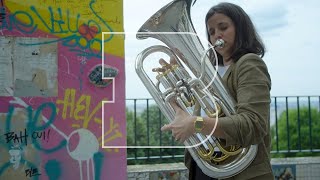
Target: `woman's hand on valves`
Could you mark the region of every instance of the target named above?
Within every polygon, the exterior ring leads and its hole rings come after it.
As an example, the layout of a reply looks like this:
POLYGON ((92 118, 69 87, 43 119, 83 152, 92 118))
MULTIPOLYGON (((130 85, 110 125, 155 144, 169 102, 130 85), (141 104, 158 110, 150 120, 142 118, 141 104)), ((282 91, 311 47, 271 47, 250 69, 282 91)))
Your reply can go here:
POLYGON ((169 69, 174 65, 178 63, 177 62, 174 57, 171 56, 170 58, 170 62, 168 63, 163 59, 162 58, 159 60, 159 64, 162 66, 158 68, 153 68, 152 71, 155 72, 162 72, 162 73, 169 69))
POLYGON ((171 104, 173 108, 176 113, 174 119, 171 123, 167 124, 164 125, 161 129, 161 131, 165 131, 170 130, 172 131, 172 135, 175 139, 175 140, 180 142, 182 143, 187 139, 193 134, 195 133, 194 124, 196 117, 190 115, 178 106, 177 103, 173 100, 171 100, 170 104, 171 104))

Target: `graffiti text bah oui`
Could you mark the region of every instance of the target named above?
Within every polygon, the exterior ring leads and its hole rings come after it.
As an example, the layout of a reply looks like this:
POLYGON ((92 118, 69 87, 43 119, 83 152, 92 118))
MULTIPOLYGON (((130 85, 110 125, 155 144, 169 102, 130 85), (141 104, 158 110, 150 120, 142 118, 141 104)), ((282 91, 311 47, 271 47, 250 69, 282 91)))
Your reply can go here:
POLYGON ((49 140, 50 132, 50 128, 47 132, 45 131, 33 131, 33 132, 29 134, 27 130, 28 129, 24 129, 24 131, 19 131, 18 133, 14 132, 9 132, 4 134, 6 141, 6 143, 21 144, 25 144, 27 147, 28 141, 28 137, 34 139, 40 139, 48 141, 49 140))

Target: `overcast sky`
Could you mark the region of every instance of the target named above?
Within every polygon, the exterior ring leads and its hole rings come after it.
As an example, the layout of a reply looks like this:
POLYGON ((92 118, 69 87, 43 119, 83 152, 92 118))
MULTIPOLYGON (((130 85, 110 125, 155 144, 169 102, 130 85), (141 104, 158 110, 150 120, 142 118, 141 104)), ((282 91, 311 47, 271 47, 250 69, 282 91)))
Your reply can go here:
MULTIPOLYGON (((320 1, 316 0, 234 0, 226 2, 231 2, 240 5, 249 15, 253 21, 267 48, 267 52, 264 58, 263 58, 267 65, 272 79, 272 86, 271 95, 275 96, 320 95, 320 60, 319 56, 320 48, 320 22, 320 11, 317 10, 320 6, 320 1)), ((142 98, 151 97, 136 74, 134 65, 137 54, 141 52, 152 40, 135 40, 135 34, 145 21, 159 9, 172 0, 123 0, 124 4, 124 29, 126 33, 125 49, 126 71, 126 98, 142 98)), ((196 4, 192 7, 191 12, 192 21, 199 37, 205 38, 205 27, 204 20, 206 13, 210 7, 222 1, 214 0, 197 0, 196 4)))

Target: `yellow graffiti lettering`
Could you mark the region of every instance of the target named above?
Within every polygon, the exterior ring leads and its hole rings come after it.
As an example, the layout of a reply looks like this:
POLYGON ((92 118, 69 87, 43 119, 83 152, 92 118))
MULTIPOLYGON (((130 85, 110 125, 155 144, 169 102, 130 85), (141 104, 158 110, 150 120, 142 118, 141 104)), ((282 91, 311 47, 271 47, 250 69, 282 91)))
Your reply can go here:
POLYGON ((98 124, 102 124, 102 119, 100 118, 94 118, 94 121, 98 124))
POLYGON ((91 97, 90 96, 86 96, 82 95, 79 99, 76 104, 76 108, 74 112, 74 116, 75 120, 87 120, 88 118, 89 110, 91 99, 91 97), (84 111, 84 115, 79 115, 79 114, 84 111), (84 101, 84 105, 83 103, 84 101))
POLYGON ((69 118, 71 118, 74 110, 74 104, 76 91, 73 89, 68 89, 65 91, 64 100, 57 100, 56 103, 57 105, 62 104, 63 104, 62 117, 64 119, 66 119, 67 117, 66 115, 68 110, 68 106, 70 109, 69 118))
MULTIPOLYGON (((102 105, 99 101, 90 114, 91 100, 91 96, 85 95, 86 94, 81 95, 77 100, 76 97, 76 90, 74 89, 66 89, 65 92, 63 100, 59 99, 56 102, 57 105, 61 105, 62 106, 60 111, 59 112, 64 120, 68 118, 76 120, 81 120, 83 121, 82 128, 88 128, 90 121, 90 120, 94 119, 94 120, 97 124, 101 124, 101 119, 97 117, 94 117, 97 112, 101 109, 102 105)), ((72 124, 72 127, 77 128, 81 126, 77 124, 72 124)))
MULTIPOLYGON (((114 118, 112 117, 110 117, 109 125, 109 129, 105 132, 103 136, 104 136, 104 145, 106 145, 106 143, 110 142, 116 139, 124 137, 123 136, 123 135, 119 130, 119 125, 118 123, 114 123, 114 118)), ((98 140, 101 142, 100 145, 102 145, 102 137, 101 136, 98 140)), ((114 150, 115 152, 119 152, 119 151, 116 147, 114 150)), ((108 149, 106 149, 107 152, 111 151, 108 149)))

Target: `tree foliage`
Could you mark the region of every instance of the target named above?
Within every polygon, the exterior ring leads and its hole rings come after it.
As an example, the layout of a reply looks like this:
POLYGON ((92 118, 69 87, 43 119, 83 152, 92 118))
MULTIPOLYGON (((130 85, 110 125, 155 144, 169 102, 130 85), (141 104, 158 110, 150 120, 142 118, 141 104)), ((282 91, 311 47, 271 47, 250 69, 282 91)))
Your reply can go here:
POLYGON ((271 127, 272 141, 272 150, 276 152, 278 150, 285 153, 278 153, 272 156, 275 157, 290 157, 313 156, 319 156, 319 153, 303 152, 313 149, 320 149, 320 112, 315 108, 303 107, 299 109, 290 109, 281 113, 277 123, 271 127))
MULTIPOLYGON (((171 146, 175 145, 177 146, 181 146, 184 144, 180 144, 174 141, 172 137, 171 132, 161 132, 161 127, 169 121, 163 116, 157 105, 152 105, 147 108, 140 114, 134 114, 134 112, 127 109, 126 111, 127 127, 127 145, 132 146, 171 146)), ((127 164, 140 164, 157 163, 180 162, 183 160, 182 158, 178 159, 177 158, 173 159, 174 155, 184 155, 184 149, 172 148, 134 148, 136 149, 130 148, 127 151, 127 157, 132 158, 139 157, 160 157, 158 158, 152 158, 143 160, 129 160, 127 164), (164 157, 161 160, 160 156, 164 157), (164 158, 166 157, 173 157, 171 158, 164 158)))
MULTIPOLYGON (((272 147, 272 151, 277 152, 271 156, 274 157, 291 157, 314 156, 319 156, 320 153, 311 152, 312 149, 320 150, 320 114, 319 110, 314 108, 303 107, 299 109, 290 109, 281 113, 276 124, 271 126, 272 147)), ((160 130, 163 125, 169 122, 160 111, 157 105, 152 105, 145 109, 140 113, 135 114, 134 112, 127 109, 126 111, 127 129, 127 145, 132 146, 167 146, 176 145, 183 146, 173 140, 171 132, 161 132, 160 130)), ((129 148, 127 151, 127 157, 134 159, 128 161, 128 164, 148 164, 157 163, 182 162, 183 158, 163 158, 165 157, 174 157, 174 155, 184 155, 184 149, 172 148, 168 149, 152 148, 129 148), (147 157, 152 157, 148 159, 147 157)))

